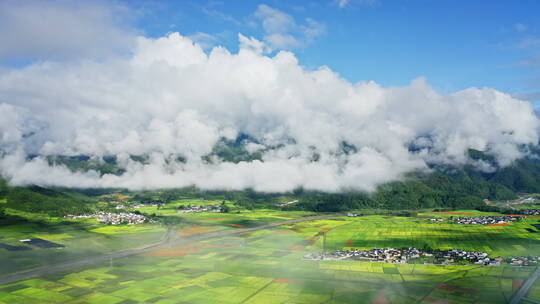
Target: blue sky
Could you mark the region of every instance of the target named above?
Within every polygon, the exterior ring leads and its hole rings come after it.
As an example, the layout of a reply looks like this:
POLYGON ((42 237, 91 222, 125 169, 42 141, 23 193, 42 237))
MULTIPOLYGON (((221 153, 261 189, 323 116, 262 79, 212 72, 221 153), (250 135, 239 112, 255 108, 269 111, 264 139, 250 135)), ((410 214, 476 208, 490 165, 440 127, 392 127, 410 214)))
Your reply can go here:
POLYGON ((0 66, 23 67, 37 60, 58 60, 105 56, 112 49, 121 50, 122 46, 130 43, 129 36, 134 34, 160 38, 170 32, 180 32, 208 48, 221 44, 234 52, 238 49, 238 33, 264 41, 272 48, 271 56, 281 49, 293 51, 302 65, 311 70, 325 64, 351 82, 374 80, 384 86, 404 86, 417 77, 425 77, 432 86, 442 93, 454 92, 470 87, 491 87, 509 93, 526 100, 540 102, 540 1, 531 0, 513 1, 490 0, 468 1, 442 0, 341 0, 295 1, 273 0, 257 1, 223 0, 195 1, 105 0, 83 1, 54 0, 48 1, 27 0, 23 1, 7 0, 0 4, 0 66))
POLYGON ((255 17, 259 5, 265 5, 290 16, 298 26, 306 25, 306 19, 310 19, 323 27, 323 31, 299 45, 290 48, 308 69, 326 65, 350 81, 373 80, 385 86, 398 86, 407 84, 416 77, 425 76, 429 83, 441 92, 450 92, 470 87, 491 87, 532 100, 540 100, 540 17, 540 1, 451 1, 447 0, 429 1, 354 0, 337 2, 332 0, 312 1, 288 1, 271 0, 263 2, 249 1, 166 1, 157 3, 144 1, 124 3, 138 12, 135 26, 147 36, 161 36, 170 31, 178 31, 183 34, 201 36, 211 44, 223 45, 233 51, 237 49, 237 32, 264 40, 265 32, 260 20, 255 17))

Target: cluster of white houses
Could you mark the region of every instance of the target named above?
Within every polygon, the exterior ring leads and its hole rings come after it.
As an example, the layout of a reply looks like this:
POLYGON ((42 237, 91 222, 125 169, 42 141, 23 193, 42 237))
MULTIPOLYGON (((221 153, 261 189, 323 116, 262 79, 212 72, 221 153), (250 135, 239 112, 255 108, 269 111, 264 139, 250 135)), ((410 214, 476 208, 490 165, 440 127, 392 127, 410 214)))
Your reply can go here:
POLYGON ((529 215, 540 215, 540 209, 522 209, 518 211, 520 213, 518 214, 529 215))
POLYGON ((442 218, 429 218, 429 221, 432 222, 442 222, 445 220, 442 218))
POLYGON ((206 206, 190 206, 186 207, 183 209, 178 209, 178 213, 189 213, 208 212, 213 212, 217 213, 222 212, 222 209, 220 205, 208 205, 206 206))
POLYGON ((353 260, 360 260, 391 263, 407 263, 408 259, 419 258, 424 254, 421 251, 413 247, 408 248, 399 249, 391 248, 376 248, 368 250, 360 250, 356 249, 346 250, 338 250, 328 253, 311 253, 304 256, 304 259, 321 260, 344 260, 348 259, 353 260))
POLYGON ((107 224, 112 225, 129 224, 127 225, 141 224, 148 221, 148 218, 143 215, 134 213, 113 213, 101 211, 97 211, 92 214, 76 215, 68 215, 63 218, 72 219, 97 218, 97 221, 107 224))
POLYGON ((488 257, 488 254, 484 252, 470 251, 456 249, 428 252, 412 247, 399 249, 393 248, 376 248, 368 250, 339 250, 329 253, 311 253, 304 256, 304 259, 317 260, 354 260, 376 262, 405 264, 410 262, 411 260, 423 258, 424 264, 439 264, 446 265, 458 263, 470 263, 480 265, 499 266, 503 259, 499 258, 493 259, 488 257))
POLYGON ((138 209, 142 207, 158 207, 159 204, 157 203, 139 203, 131 204, 131 206, 129 202, 125 203, 127 204, 119 204, 115 206, 115 209, 124 209, 131 208, 138 209))
POLYGON ((461 217, 456 219, 454 223, 461 224, 477 224, 481 225, 498 224, 514 222, 521 220, 524 217, 516 216, 477 216, 473 217, 461 217))
POLYGON ((537 266, 540 262, 540 256, 522 256, 520 257, 511 257, 507 259, 507 261, 510 265, 519 266, 537 266))

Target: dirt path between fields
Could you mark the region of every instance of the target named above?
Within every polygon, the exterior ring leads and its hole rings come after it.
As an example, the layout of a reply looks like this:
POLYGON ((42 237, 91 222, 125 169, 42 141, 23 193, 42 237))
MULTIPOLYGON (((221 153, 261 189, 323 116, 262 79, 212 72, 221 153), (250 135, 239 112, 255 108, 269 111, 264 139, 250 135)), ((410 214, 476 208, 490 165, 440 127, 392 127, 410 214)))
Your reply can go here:
POLYGON ((154 250, 167 248, 173 246, 184 245, 209 239, 239 234, 252 231, 269 229, 275 227, 303 222, 344 216, 344 214, 333 214, 329 215, 324 215, 307 217, 296 219, 277 222, 260 226, 248 228, 243 228, 205 233, 191 236, 179 239, 171 239, 174 230, 169 229, 166 237, 162 242, 137 249, 125 250, 72 261, 68 261, 63 263, 5 275, 0 275, 0 284, 6 284, 40 276, 46 274, 62 271, 74 268, 108 261, 114 259, 146 253, 154 250))

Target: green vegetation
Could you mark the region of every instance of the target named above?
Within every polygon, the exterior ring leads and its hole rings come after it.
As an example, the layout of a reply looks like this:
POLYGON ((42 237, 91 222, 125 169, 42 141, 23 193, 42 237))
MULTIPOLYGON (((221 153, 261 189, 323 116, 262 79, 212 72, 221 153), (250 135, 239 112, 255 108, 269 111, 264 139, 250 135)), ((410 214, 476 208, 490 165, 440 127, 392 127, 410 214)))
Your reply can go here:
MULTIPOLYGON (((430 224, 424 217, 438 216, 443 217, 475 215, 487 215, 478 211, 463 210, 452 213, 438 213, 421 214, 417 217, 385 217, 381 216, 347 217, 309 222, 273 229, 257 231, 158 250, 139 256, 133 256, 79 269, 0 286, 0 303, 176 303, 180 302, 193 303, 446 303, 507 303, 521 283, 530 275, 534 267, 441 266, 414 264, 393 264, 344 261, 313 261, 301 259, 307 253, 322 250, 322 239, 317 232, 327 230, 327 245, 332 248, 342 248, 352 239, 353 247, 419 245, 426 241, 432 246, 485 249, 494 254, 538 252, 539 240, 538 234, 523 235, 521 231, 528 222, 514 223, 501 227, 455 225, 448 222, 430 224)), ((180 238, 188 233, 202 233, 201 226, 212 226, 224 216, 240 216, 231 214, 189 214, 192 226, 181 229, 180 238)), ((538 301, 538 284, 528 294, 529 298, 538 301)), ((270 212, 274 216, 287 217, 288 213, 270 212)), ((252 221, 267 213, 256 211, 252 221)))
MULTIPOLYGON (((72 220, 68 220, 61 217, 51 216, 45 213, 33 213, 5 207, 0 215, 0 244, 11 246, 22 246, 32 250, 14 251, 0 248, 0 261, 11 261, 2 266, 3 274, 90 256, 153 244, 163 241, 166 236, 167 224, 174 225, 170 229, 186 236, 201 232, 259 226, 268 223, 312 215, 306 212, 290 212, 286 213, 276 210, 236 211, 232 213, 209 213, 179 214, 175 206, 181 204, 191 203, 199 205, 215 204, 220 202, 195 199, 191 200, 180 200, 166 205, 162 208, 154 207, 141 207, 135 211, 147 214, 155 214, 154 218, 160 221, 154 224, 108 226, 97 222, 95 218, 72 220), (29 248, 19 241, 31 238, 39 238, 67 246, 61 249, 53 249, 29 248)), ((8 204, 1 202, 0 206, 8 204)))
POLYGON ((315 236, 318 231, 322 230, 327 231, 327 250, 335 250, 347 247, 360 249, 383 248, 401 248, 405 247, 432 248, 443 250, 455 248, 472 251, 485 251, 492 257, 503 256, 524 256, 540 254, 540 233, 531 233, 525 228, 532 228, 531 224, 539 223, 537 217, 526 218, 522 221, 502 226, 476 225, 465 225, 453 224, 452 217, 480 216, 495 215, 498 213, 489 213, 472 210, 459 210, 450 212, 440 212, 420 213, 418 217, 403 217, 374 215, 370 216, 352 217, 304 223, 288 227, 308 238, 315 236), (445 219, 442 223, 432 223, 427 219, 436 217, 445 219))
MULTIPOLYGON (((482 173, 469 166, 458 168, 437 168, 431 173, 411 173, 402 181, 381 185, 375 193, 349 192, 331 194, 299 189, 290 193, 259 193, 252 191, 205 191, 191 187, 176 189, 131 192, 123 189, 49 189, 36 186, 10 187, 0 179, 0 255, 4 274, 121 250, 143 247, 170 239, 178 239, 221 230, 233 230, 313 215, 319 212, 340 212, 352 210, 362 216, 306 222, 263 231, 255 231, 154 251, 141 256, 134 256, 33 279, 0 286, 0 303, 176 303, 180 301, 191 303, 223 302, 230 303, 446 303, 506 303, 532 271, 533 267, 482 267, 474 265, 444 266, 415 264, 407 265, 345 261, 313 261, 301 259, 306 253, 322 251, 323 243, 320 231, 326 232, 326 249, 404 247, 484 251, 493 256, 540 255, 539 218, 532 216, 508 225, 493 226, 453 224, 452 217, 487 215, 516 212, 513 208, 539 208, 537 203, 515 204, 518 192, 540 191, 540 167, 535 160, 523 159, 506 168, 490 173, 482 173), (96 211, 141 213, 157 221, 151 224, 106 226, 93 219, 64 220, 63 215, 90 213, 96 211), (220 204, 224 213, 179 213, 183 208, 220 204), (19 242, 29 238, 37 238, 65 246, 61 248, 40 248, 19 242), (429 222, 432 217, 444 218, 443 222, 429 222), (297 201, 286 206, 277 203, 297 201)), ((225 144, 215 154, 233 161, 242 161, 238 149, 225 144)), ((86 160, 55 158, 60 163, 71 162, 72 170, 88 170, 77 164, 86 160)), ((540 301, 538 281, 526 297, 540 301)), ((472 151, 471 158, 492 161, 488 156, 472 151)), ((112 158, 99 166, 115 166, 112 158)))
POLYGON ((27 250, 8 250, 0 248, 0 261, 9 261, 9 263, 2 263, 2 273, 4 274, 62 262, 68 260, 73 260, 103 253, 138 247, 158 242, 164 238, 166 229, 158 225, 152 225, 148 224, 132 226, 124 225, 111 227, 100 224, 94 219, 76 220, 68 220, 37 213, 30 213, 8 208, 6 208, 0 216, 0 244, 12 246, 21 246, 27 250), (24 245, 20 239, 38 238, 67 246, 64 248, 38 248, 24 245))
POLYGON ((7 196, 7 202, 5 207, 33 213, 46 213, 52 216, 61 216, 69 214, 78 214, 88 212, 91 210, 90 204, 94 202, 90 199, 82 195, 74 193, 68 193, 34 186, 32 187, 16 187, 9 189, 7 196))

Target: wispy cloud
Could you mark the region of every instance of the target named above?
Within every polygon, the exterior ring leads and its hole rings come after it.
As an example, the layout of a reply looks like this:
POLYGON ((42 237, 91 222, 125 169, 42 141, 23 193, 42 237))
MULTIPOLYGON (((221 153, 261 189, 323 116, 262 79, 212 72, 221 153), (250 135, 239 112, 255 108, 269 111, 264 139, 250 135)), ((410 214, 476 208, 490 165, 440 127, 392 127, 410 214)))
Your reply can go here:
POLYGON ((527 37, 518 42, 517 47, 520 48, 525 49, 536 48, 540 47, 540 38, 536 37, 527 37))
POLYGON ((338 7, 342 8, 346 7, 349 2, 349 0, 336 0, 336 2, 338 6, 338 7))
POLYGON ((540 66, 540 54, 539 54, 525 60, 519 61, 517 64, 517 66, 526 67, 536 67, 540 66))
POLYGON ((528 28, 527 26, 521 23, 515 23, 514 25, 514 29, 519 32, 523 32, 527 30, 528 28))
POLYGON ((212 17, 217 18, 226 22, 239 26, 243 25, 243 22, 239 20, 233 16, 222 12, 215 8, 223 3, 219 2, 210 2, 205 5, 207 6, 202 6, 201 9, 204 13, 212 17))
POLYGON ((312 42, 316 38, 326 33, 326 26, 308 17, 303 24, 298 24, 292 16, 277 9, 264 4, 260 4, 254 14, 254 17, 260 22, 265 33, 264 39, 272 48, 281 49, 291 49, 303 47, 312 42))
POLYGON ((354 3, 357 3, 363 5, 373 5, 379 1, 377 0, 335 0, 334 3, 340 8, 344 8, 354 3))

